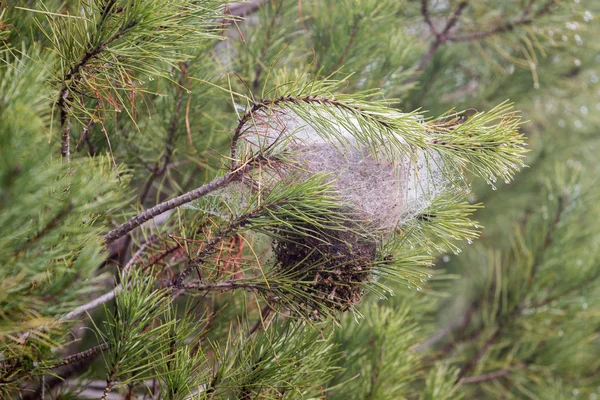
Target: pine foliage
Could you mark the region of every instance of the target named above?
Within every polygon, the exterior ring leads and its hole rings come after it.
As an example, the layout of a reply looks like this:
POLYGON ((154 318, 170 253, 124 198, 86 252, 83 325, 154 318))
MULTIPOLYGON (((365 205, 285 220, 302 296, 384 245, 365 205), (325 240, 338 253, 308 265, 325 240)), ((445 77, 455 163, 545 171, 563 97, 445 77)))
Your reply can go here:
POLYGON ((0 398, 158 398, 162 399, 291 398, 415 399, 506 398, 598 398, 600 385, 599 336, 600 282, 598 160, 600 33, 600 8, 591 0, 465 1, 443 0, 400 1, 346 0, 325 1, 257 0, 239 4, 218 0, 56 0, 3 2, 0 6, 0 373, 0 398))

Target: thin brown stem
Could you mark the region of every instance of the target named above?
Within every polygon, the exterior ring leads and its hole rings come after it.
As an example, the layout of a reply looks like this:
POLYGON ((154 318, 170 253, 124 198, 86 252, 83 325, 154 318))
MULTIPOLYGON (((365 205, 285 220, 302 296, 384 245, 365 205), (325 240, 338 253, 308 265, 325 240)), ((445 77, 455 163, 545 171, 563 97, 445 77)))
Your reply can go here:
MULTIPOLYGON (((454 383, 456 386, 471 371, 494 343, 498 340, 515 317, 519 315, 523 307, 523 303, 519 303, 513 307, 509 313, 504 315, 504 317, 499 321, 498 326, 494 332, 473 357, 464 365, 454 383)), ((554 234, 561 220, 566 204, 566 199, 561 195, 554 219, 547 232, 541 247, 536 255, 532 268, 529 274, 529 278, 527 284, 528 290, 531 286, 537 274, 539 267, 543 260, 543 256, 552 243, 554 234)))
POLYGON ((349 39, 342 53, 339 57, 336 63, 332 69, 334 71, 341 67, 344 61, 348 55, 351 48, 356 38, 358 31, 359 24, 363 17, 364 17, 364 13, 362 11, 356 16, 349 39))
POLYGON ((429 0, 421 0, 421 13, 424 18, 424 19, 430 30, 435 36, 438 36, 439 34, 432 21, 429 12, 428 4, 429 0))
POLYGON ((231 221, 229 225, 210 240, 204 247, 200 253, 193 259, 189 261, 186 267, 175 280, 172 285, 175 288, 183 289, 183 282, 190 276, 192 272, 198 268, 215 249, 218 244, 227 237, 248 223, 254 218, 261 214, 264 210, 279 206, 281 202, 276 202, 274 203, 266 204, 259 207, 252 212, 240 216, 231 221))
MULTIPOLYGON (((59 368, 50 376, 46 378, 46 391, 52 391, 57 387, 65 383, 67 378, 74 376, 79 376, 88 370, 89 366, 93 363, 100 353, 98 353, 93 356, 88 357, 79 362, 70 364, 59 368)), ((41 395, 42 389, 40 386, 37 390, 30 392, 22 393, 20 399, 25 400, 39 400, 41 395)))
POLYGON ((261 52, 260 56, 256 62, 255 75, 252 86, 256 90, 260 84, 260 78, 263 71, 263 61, 266 56, 271 43, 272 31, 275 25, 276 21, 281 9, 283 4, 283 0, 280 0, 273 14, 265 35, 265 44, 261 52))
POLYGON ((523 11, 519 19, 515 21, 510 21, 487 30, 480 30, 476 32, 453 36, 448 37, 448 40, 457 41, 470 41, 479 40, 502 33, 511 31, 520 26, 530 25, 538 18, 551 12, 552 5, 557 1, 555 0, 550 0, 539 10, 535 13, 533 17, 529 17, 533 3, 532 1, 523 11))
POLYGON ((156 163, 149 178, 148 178, 140 195, 140 203, 143 204, 155 180, 164 174, 167 170, 175 149, 175 140, 176 140, 183 100, 184 85, 187 78, 187 68, 190 63, 182 63, 180 66, 180 76, 177 85, 175 99, 175 106, 173 112, 167 131, 165 142, 165 148, 163 156, 156 163))
POLYGON ((484 344, 478 351, 465 365, 460 371, 454 383, 455 385, 459 383, 475 366, 487 351, 498 339, 501 335, 503 331, 503 327, 498 327, 494 333, 484 344))
POLYGON ((259 330, 259 328, 264 327, 265 325, 265 320, 270 314, 273 310, 273 309, 270 304, 266 304, 260 311, 259 309, 259 316, 257 320, 248 333, 248 336, 250 336, 259 330))
POLYGON ((206 244, 200 254, 193 259, 189 261, 187 267, 182 271, 174 282, 172 286, 180 288, 187 277, 204 262, 207 257, 214 251, 217 245, 224 239, 236 230, 248 222, 257 212, 251 214, 242 216, 237 218, 229 224, 229 226, 220 232, 207 243, 206 244))
POLYGON ((441 41, 444 42, 447 40, 447 36, 452 28, 455 26, 467 5, 468 5, 468 1, 465 0, 458 4, 457 8, 455 10, 442 31, 439 35, 441 41))
MULTIPOLYGON (((459 34, 453 35, 451 31, 458 21, 461 14, 468 4, 468 1, 461 1, 441 32, 436 29, 430 16, 427 0, 421 0, 421 13, 426 23, 434 37, 427 52, 422 57, 416 67, 414 72, 420 72, 424 70, 432 58, 442 46, 448 42, 472 41, 482 39, 506 32, 512 31, 519 26, 530 25, 538 18, 550 13, 557 0, 550 0, 531 17, 530 16, 535 0, 531 0, 522 12, 520 17, 517 21, 507 22, 494 28, 471 33, 459 34)), ((402 82, 404 85, 411 84, 419 78, 415 75, 402 82)))
MULTIPOLYGON (((433 24, 430 19, 427 6, 423 7, 423 2, 422 4, 421 11, 426 21, 435 37, 433 41, 432 41, 428 50, 423 56, 417 65, 415 72, 423 71, 431 59, 437 52, 442 45, 446 43, 449 34, 451 30, 457 23, 464 10, 468 6, 468 1, 462 1, 457 7, 450 18, 447 22, 442 31, 438 33, 433 26, 433 24)), ((403 84, 410 84, 417 80, 417 76, 415 75, 404 81, 403 84)))

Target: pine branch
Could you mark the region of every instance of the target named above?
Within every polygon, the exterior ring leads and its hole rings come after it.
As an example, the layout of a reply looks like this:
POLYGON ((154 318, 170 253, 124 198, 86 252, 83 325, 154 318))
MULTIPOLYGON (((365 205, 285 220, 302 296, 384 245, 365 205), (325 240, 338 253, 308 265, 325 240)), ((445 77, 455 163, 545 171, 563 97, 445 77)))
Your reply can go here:
POLYGON ((53 366, 53 368, 56 368, 64 366, 68 366, 74 364, 79 363, 91 357, 94 357, 99 354, 108 349, 111 346, 105 342, 101 344, 87 350, 62 358, 59 363, 53 366))
MULTIPOLYGON (((468 5, 468 1, 462 1, 457 7, 441 32, 438 32, 431 19, 428 7, 428 0, 422 0, 421 5, 421 13, 425 21, 434 37, 427 52, 422 57, 416 67, 415 72, 423 71, 432 58, 443 45, 450 41, 454 42, 479 40, 506 32, 513 31, 516 27, 530 25, 538 18, 550 13, 552 7, 556 2, 556 0, 550 0, 537 12, 533 18, 528 17, 534 2, 532 0, 523 11, 519 20, 512 22, 507 22, 491 29, 473 33, 461 34, 452 34, 451 30, 457 22, 464 9, 468 5)), ((402 82, 405 85, 415 82, 419 77, 413 76, 402 82)))
POLYGON ((467 377, 461 380, 461 384, 474 384, 489 381, 495 380, 502 377, 506 376, 515 371, 522 369, 526 367, 526 363, 520 363, 515 366, 511 368, 506 368, 488 373, 476 376, 467 377))
POLYGON ((463 367, 460 371, 454 383, 455 385, 459 383, 475 366, 479 361, 485 354, 489 348, 491 346, 495 343, 504 331, 504 325, 497 328, 493 335, 489 338, 477 352, 463 367))
POLYGON ((447 40, 456 41, 469 41, 480 40, 501 33, 512 31, 520 26, 530 25, 535 22, 537 18, 541 17, 551 12, 551 8, 556 2, 556 0, 551 0, 546 3, 546 5, 537 12, 533 18, 528 18, 533 1, 523 11, 520 18, 515 22, 510 21, 488 30, 484 30, 477 32, 458 35, 450 35, 447 40))
MULTIPOLYGON (((98 57, 106 47, 119 38, 128 31, 138 24, 134 21, 129 24, 120 28, 113 36, 104 41, 94 45, 94 35, 91 36, 87 46, 88 49, 77 63, 71 66, 68 72, 62 77, 63 86, 59 93, 59 98, 57 105, 60 111, 61 125, 63 128, 61 139, 61 155, 68 163, 70 160, 70 137, 71 123, 70 119, 71 107, 69 104, 68 99, 72 90, 76 85, 81 70, 91 61, 98 57)), ((109 0, 103 9, 100 21, 97 28, 100 29, 107 19, 116 1, 114 0, 109 0)))
MULTIPOLYGON (((76 308, 72 311, 62 316, 59 320, 60 322, 73 320, 73 319, 78 317, 84 313, 89 311, 113 299, 122 289, 122 284, 118 284, 114 289, 95 299, 87 303, 76 308)), ((148 241, 141 245, 122 270, 122 273, 127 273, 138 260, 147 247, 152 241, 148 241)))
POLYGON ((351 48, 356 38, 358 31, 358 27, 360 22, 364 16, 364 14, 362 11, 356 16, 349 39, 342 53, 339 57, 332 69, 334 71, 338 70, 342 65, 345 59, 348 55, 351 48))
MULTIPOLYGON (((118 39, 138 24, 135 20, 122 27, 112 36, 106 40, 97 44, 98 45, 93 46, 93 39, 89 41, 88 45, 90 48, 84 54, 78 63, 72 66, 70 70, 64 76, 62 81, 66 83, 63 90, 69 90, 69 82, 78 77, 82 69, 91 61, 95 59, 112 43, 118 39)), ((103 18, 100 24, 103 24, 105 20, 105 16, 103 13, 103 18)), ((113 0, 108 2, 114 4, 113 0)))
POLYGON ((260 83, 260 78, 263 71, 263 61, 265 58, 269 49, 271 42, 272 31, 275 25, 277 19, 282 7, 284 0, 279 0, 276 7, 266 31, 265 36, 265 44, 259 57, 256 62, 255 75, 252 86, 256 91, 260 83))
POLYGON ((52 376, 46 377, 45 388, 40 387, 35 391, 21 394, 23 400, 39 400, 41 397, 41 392, 44 390, 51 391, 60 386, 66 383, 69 377, 78 376, 85 373, 101 352, 99 352, 92 356, 88 357, 76 363, 72 363, 61 368, 57 371, 54 371, 52 376))
MULTIPOLYGON (((272 99, 264 99, 261 101, 254 104, 243 116, 239 121, 233 135, 231 147, 232 169, 234 171, 237 167, 237 159, 236 161, 237 149, 239 140, 247 127, 247 124, 254 119, 255 114, 269 107, 287 103, 291 104, 298 103, 302 103, 318 105, 331 105, 350 111, 362 111, 360 107, 354 106, 345 102, 320 96, 304 95, 306 96, 294 96, 288 95, 272 99)), ((388 127, 385 122, 381 121, 381 123, 388 127)))
POLYGON ((156 162, 150 176, 147 180, 140 195, 139 203, 143 205, 144 201, 149 193, 153 183, 156 179, 164 174, 167 170, 175 149, 175 143, 183 99, 184 86, 187 76, 187 69, 190 62, 180 63, 180 76, 177 83, 175 98, 175 105, 169 126, 167 130, 167 134, 165 142, 165 152, 161 159, 156 162))
POLYGON ((198 255, 188 263, 187 267, 181 272, 171 286, 177 289, 181 289, 186 278, 189 277, 193 270, 197 269, 215 249, 218 244, 232 233, 250 222, 254 218, 258 216, 263 212, 269 209, 274 208, 279 206, 281 202, 276 202, 271 204, 267 204, 260 206, 255 210, 250 213, 240 216, 231 221, 229 225, 206 243, 199 255, 198 255))
MULTIPOLYGON (((458 21, 460 16, 468 4, 468 1, 462 1, 457 7, 441 32, 437 32, 431 21, 427 5, 427 0, 423 0, 422 3, 421 11, 425 20, 430 27, 431 31, 435 37, 431 43, 429 49, 421 59, 417 65, 415 72, 419 72, 425 69, 425 68, 431 59, 443 44, 445 44, 448 39, 448 35, 450 31, 458 21)), ((414 77, 409 78, 403 82, 404 85, 412 83, 418 79, 415 75, 414 77)))
POLYGON ((243 171, 242 170, 231 171, 198 188, 179 196, 161 203, 142 212, 108 233, 103 237, 106 244, 110 243, 130 232, 144 223, 165 212, 176 208, 184 204, 188 203, 225 186, 236 179, 240 179, 243 171))
POLYGON ((425 20, 430 30, 436 37, 440 35, 433 23, 430 16, 428 6, 429 0, 421 0, 421 13, 425 20))
POLYGON ((225 281, 204 283, 200 282, 196 283, 189 283, 184 286, 180 287, 185 290, 204 291, 227 291, 239 289, 252 290, 260 291, 261 290, 268 289, 268 287, 265 283, 247 282, 243 280, 227 280, 225 281))
MULTIPOLYGON (((445 177, 462 175, 465 170, 482 177, 491 185, 499 177, 509 182, 512 178, 514 171, 523 166, 524 140, 519 132, 520 118, 510 110, 510 105, 502 104, 486 113, 478 113, 460 123, 440 123, 447 115, 428 123, 423 123, 411 113, 401 113, 388 107, 386 102, 374 102, 343 95, 336 96, 328 91, 329 87, 294 88, 293 93, 255 103, 241 118, 232 140, 232 170, 237 166, 236 152, 238 139, 246 133, 260 137, 264 134, 257 125, 256 121, 263 123, 278 112, 300 120, 315 130, 326 140, 339 141, 341 145, 351 145, 352 140, 356 140, 376 158, 386 156, 391 160, 397 159, 399 154, 411 159, 420 151, 433 151, 443 160, 445 177), (306 95, 307 90, 319 95, 306 95), (355 118, 357 123, 347 123, 355 118)), ((279 141, 275 140, 266 148, 260 149, 262 154, 268 151, 279 141)))
POLYGON ((453 13, 450 19, 449 19, 441 33, 439 33, 438 37, 441 42, 444 42, 448 40, 447 38, 450 31, 457 23, 465 8, 467 7, 469 2, 465 0, 459 3, 456 9, 453 13))
POLYGON ((117 371, 116 368, 115 369, 111 371, 107 378, 106 383, 106 385, 102 395, 101 400, 105 400, 112 389, 113 387, 117 371))
POLYGON ((248 336, 252 335, 259 330, 259 328, 263 327, 267 328, 265 326, 265 321, 266 319, 270 314, 273 310, 273 309, 270 304, 266 304, 260 311, 259 309, 259 316, 257 320, 249 331, 248 336))
POLYGON ((69 115, 70 113, 70 107, 67 100, 69 96, 69 91, 66 87, 60 92, 59 99, 57 106, 59 107, 62 130, 61 141, 61 155, 68 164, 70 161, 70 137, 71 123, 69 115))
POLYGON ((245 17, 251 14, 256 12, 263 5, 268 1, 266 0, 248 0, 250 1, 238 2, 234 3, 229 6, 228 14, 238 17, 245 17))
MULTIPOLYGON (((515 317, 520 313, 525 304, 519 303, 513 307, 511 311, 500 320, 497 327, 494 332, 471 359, 466 363, 460 371, 454 383, 456 386, 470 372, 493 344, 498 340, 515 317)), ((542 263, 543 257, 546 251, 552 243, 554 233, 563 214, 566 201, 562 195, 554 218, 544 238, 541 249, 537 252, 528 280, 528 287, 531 287, 538 270, 539 265, 542 263)))
MULTIPOLYGON (((112 290, 89 302, 76 308, 58 319, 58 322, 65 322, 70 321, 91 310, 115 298, 115 297, 122 289, 122 285, 120 284, 112 290)), ((132 257, 128 263, 123 269, 123 272, 127 272, 133 265, 141 255, 146 248, 151 242, 145 242, 132 257)), ((23 344, 32 334, 36 334, 44 331, 45 327, 39 327, 39 328, 25 332, 18 338, 23 344)))

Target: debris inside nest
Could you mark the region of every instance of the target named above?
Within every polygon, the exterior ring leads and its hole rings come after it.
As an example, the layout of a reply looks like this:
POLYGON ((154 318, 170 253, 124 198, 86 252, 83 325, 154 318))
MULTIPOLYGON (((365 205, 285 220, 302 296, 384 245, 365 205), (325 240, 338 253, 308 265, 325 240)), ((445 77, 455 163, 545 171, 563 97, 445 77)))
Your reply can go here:
POLYGON ((377 242, 372 238, 368 239, 364 236, 357 233, 355 229, 319 231, 314 237, 301 234, 290 235, 288 231, 278 240, 274 241, 273 248, 275 259, 275 265, 283 274, 292 276, 299 281, 313 283, 309 285, 299 285, 298 288, 306 295, 298 296, 298 301, 313 317, 318 318, 321 309, 325 308, 346 311, 361 301, 363 293, 362 284, 370 279, 371 265, 375 259, 377 242))

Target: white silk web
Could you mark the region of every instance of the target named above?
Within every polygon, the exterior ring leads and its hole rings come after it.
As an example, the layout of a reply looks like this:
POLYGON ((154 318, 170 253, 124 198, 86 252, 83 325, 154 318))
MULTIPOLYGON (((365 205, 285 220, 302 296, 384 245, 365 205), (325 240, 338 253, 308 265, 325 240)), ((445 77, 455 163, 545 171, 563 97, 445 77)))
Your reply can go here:
MULTIPOLYGON (((291 165, 283 171, 300 177, 318 173, 326 173, 346 204, 352 207, 362 219, 371 221, 375 228, 386 230, 393 229, 424 211, 434 199, 449 187, 449 180, 443 173, 443 165, 440 155, 434 151, 412 148, 407 144, 404 151, 392 151, 388 148, 379 152, 369 149, 355 137, 362 127, 355 117, 340 111, 334 119, 330 109, 322 112, 311 110, 310 118, 304 118, 292 110, 285 108, 275 110, 269 109, 255 113, 253 120, 244 126, 240 154, 240 158, 248 158, 257 153, 275 155, 285 152, 291 165), (329 117, 327 133, 319 132, 319 124, 312 121, 329 117), (343 124, 330 120, 344 118, 343 124), (330 134, 333 123, 335 135, 330 134)), ((278 174, 264 174, 260 183, 267 186, 274 184, 282 175, 278 174)), ((406 142, 399 137, 400 142, 406 142)))

